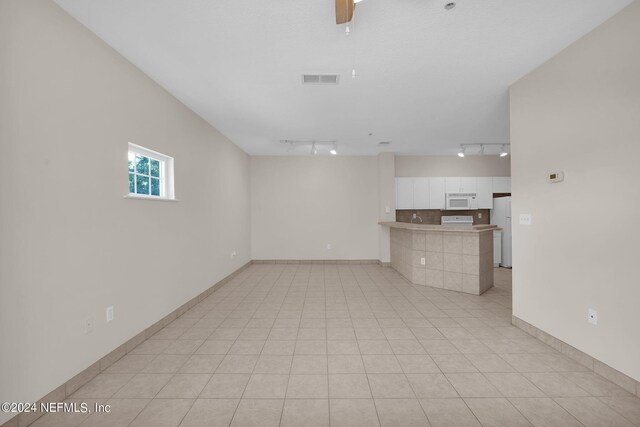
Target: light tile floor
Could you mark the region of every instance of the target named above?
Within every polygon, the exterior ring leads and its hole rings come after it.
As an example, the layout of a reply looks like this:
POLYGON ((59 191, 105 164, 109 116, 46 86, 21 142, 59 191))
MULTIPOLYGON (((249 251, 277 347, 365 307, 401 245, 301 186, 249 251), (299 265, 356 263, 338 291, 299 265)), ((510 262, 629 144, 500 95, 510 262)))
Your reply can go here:
POLYGON ((511 325, 511 270, 496 269, 496 286, 481 297, 411 285, 392 269, 371 265, 255 264, 106 370, 75 393, 70 400, 111 404, 112 413, 84 415, 50 414, 39 419, 35 425, 86 426, 379 426, 623 426, 640 425, 640 400, 511 325))

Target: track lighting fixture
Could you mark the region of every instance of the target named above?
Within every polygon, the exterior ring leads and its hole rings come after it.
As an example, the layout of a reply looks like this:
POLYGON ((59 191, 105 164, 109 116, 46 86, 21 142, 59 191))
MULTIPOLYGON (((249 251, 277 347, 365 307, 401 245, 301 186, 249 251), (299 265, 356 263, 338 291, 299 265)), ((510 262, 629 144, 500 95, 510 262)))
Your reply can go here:
POLYGON ((337 147, 337 140, 283 140, 285 139, 279 141, 286 146, 286 151, 289 152, 295 151, 296 147, 303 147, 306 149, 310 147, 310 155, 314 156, 322 154, 326 154, 327 152, 334 156, 338 154, 337 147))
POLYGON ((467 155, 499 155, 500 157, 504 157, 509 155, 509 150, 510 144, 490 143, 487 144, 483 143, 476 144, 461 144, 460 149, 457 154, 459 157, 463 158, 467 155), (499 150, 491 147, 500 146, 499 150))

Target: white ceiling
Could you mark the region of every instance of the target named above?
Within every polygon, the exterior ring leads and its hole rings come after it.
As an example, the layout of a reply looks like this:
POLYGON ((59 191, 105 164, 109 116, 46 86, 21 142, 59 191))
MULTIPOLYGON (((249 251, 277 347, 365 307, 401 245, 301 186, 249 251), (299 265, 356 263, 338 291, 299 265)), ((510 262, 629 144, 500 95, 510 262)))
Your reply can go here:
POLYGON ((307 147, 288 152, 280 140, 337 140, 340 154, 375 154, 382 150, 406 154, 454 154, 460 144, 509 142, 508 86, 627 5, 633 0, 458 0, 456 9, 444 11, 444 0, 366 0, 357 5, 351 36, 346 38, 344 26, 335 25, 334 0, 55 0, 63 8, 202 117, 250 154, 310 154, 307 147), (339 73, 342 77, 338 86, 302 86, 301 75, 305 73, 339 73), (378 141, 393 141, 389 147, 378 147, 378 141), (351 69, 355 67, 358 77, 352 80, 351 69))

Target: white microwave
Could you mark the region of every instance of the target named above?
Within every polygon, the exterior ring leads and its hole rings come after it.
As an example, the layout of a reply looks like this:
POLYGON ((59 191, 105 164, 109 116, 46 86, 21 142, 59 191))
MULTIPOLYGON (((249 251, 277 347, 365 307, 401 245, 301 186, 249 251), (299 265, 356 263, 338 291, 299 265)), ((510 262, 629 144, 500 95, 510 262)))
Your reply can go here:
POLYGON ((446 193, 446 210, 474 210, 478 209, 477 193, 446 193))

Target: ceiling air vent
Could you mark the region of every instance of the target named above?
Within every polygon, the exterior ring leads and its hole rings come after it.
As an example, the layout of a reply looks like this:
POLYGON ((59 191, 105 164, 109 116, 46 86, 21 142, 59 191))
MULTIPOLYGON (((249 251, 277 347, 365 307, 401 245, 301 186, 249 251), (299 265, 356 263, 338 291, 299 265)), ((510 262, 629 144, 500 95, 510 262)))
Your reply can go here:
POLYGON ((339 75, 335 74, 304 74, 302 77, 302 84, 339 84, 339 75))

